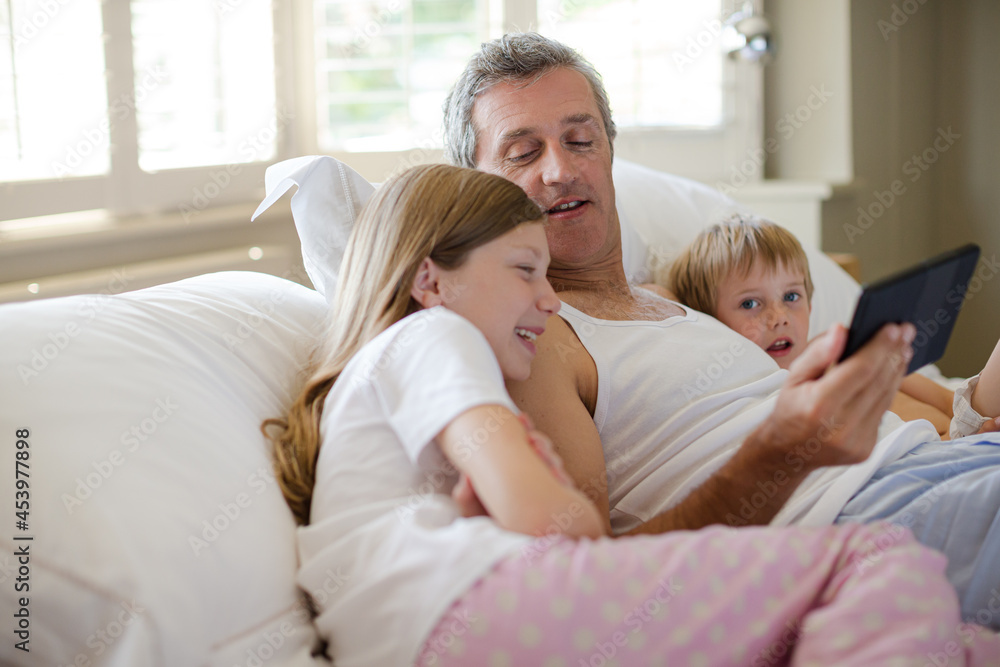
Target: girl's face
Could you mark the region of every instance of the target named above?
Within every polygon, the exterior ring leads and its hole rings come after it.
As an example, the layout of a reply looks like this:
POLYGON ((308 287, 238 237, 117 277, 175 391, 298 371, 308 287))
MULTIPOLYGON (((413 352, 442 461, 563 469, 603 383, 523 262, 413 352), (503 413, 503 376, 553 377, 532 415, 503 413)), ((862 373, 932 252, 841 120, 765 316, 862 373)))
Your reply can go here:
POLYGON ((450 271, 440 270, 438 287, 439 303, 469 320, 485 335, 498 360, 505 379, 524 380, 530 376, 530 365, 536 353, 535 338, 543 333, 547 319, 558 312, 561 304, 545 275, 550 259, 544 226, 539 223, 526 223, 473 250, 460 268, 450 271))
POLYGON ((787 369, 805 348, 808 337, 810 306, 807 296, 804 275, 781 265, 773 269, 762 267, 758 263, 752 266, 748 275, 742 276, 739 271, 731 271, 718 288, 716 318, 761 347, 783 368, 787 369))

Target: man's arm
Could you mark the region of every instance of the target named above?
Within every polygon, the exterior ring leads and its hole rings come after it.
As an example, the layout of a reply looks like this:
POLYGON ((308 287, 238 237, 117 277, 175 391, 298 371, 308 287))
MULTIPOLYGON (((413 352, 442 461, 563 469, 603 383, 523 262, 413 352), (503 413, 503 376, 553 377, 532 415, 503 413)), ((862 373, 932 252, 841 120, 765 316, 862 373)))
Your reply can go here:
MULTIPOLYGON (((911 352, 912 326, 903 335, 903 326, 889 325, 864 348, 843 363, 832 367, 846 343, 846 332, 841 326, 816 339, 793 366, 771 416, 749 436, 738 451, 723 467, 676 506, 635 529, 631 533, 662 533, 670 530, 695 529, 740 517, 741 502, 761 490, 757 483, 774 484, 776 491, 746 523, 767 524, 811 471, 820 467, 860 462, 868 456, 876 442, 878 423, 896 391, 911 352), (807 455, 795 454, 806 445, 807 455)), ((570 476, 593 501, 606 520, 606 529, 610 535, 610 514, 603 453, 587 402, 595 400, 597 374, 593 362, 566 323, 552 319, 547 334, 539 339, 539 348, 529 381, 507 384, 514 401, 534 418, 537 428, 551 438, 570 476)))
POLYGON ((659 533, 667 530, 699 528, 714 523, 745 524, 766 524, 774 517, 809 473, 820 467, 858 463, 866 459, 876 443, 879 423, 897 390, 912 353, 913 326, 888 325, 860 351, 842 363, 830 367, 839 358, 846 342, 846 330, 838 325, 816 339, 791 368, 771 416, 749 436, 734 456, 718 471, 674 508, 637 528, 631 533, 659 533), (752 496, 755 513, 747 519, 739 511, 752 496), (759 483, 773 493, 762 493, 759 483), (765 504, 757 507, 761 496, 766 498, 765 504))

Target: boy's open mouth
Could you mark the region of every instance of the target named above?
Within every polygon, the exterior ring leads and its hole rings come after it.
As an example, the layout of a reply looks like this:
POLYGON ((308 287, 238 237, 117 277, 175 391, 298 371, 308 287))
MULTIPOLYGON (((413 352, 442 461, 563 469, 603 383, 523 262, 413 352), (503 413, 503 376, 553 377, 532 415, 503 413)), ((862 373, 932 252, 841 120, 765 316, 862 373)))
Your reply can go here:
POLYGON ((792 341, 786 338, 782 338, 771 344, 766 350, 769 353, 778 353, 788 351, 792 346, 792 341))

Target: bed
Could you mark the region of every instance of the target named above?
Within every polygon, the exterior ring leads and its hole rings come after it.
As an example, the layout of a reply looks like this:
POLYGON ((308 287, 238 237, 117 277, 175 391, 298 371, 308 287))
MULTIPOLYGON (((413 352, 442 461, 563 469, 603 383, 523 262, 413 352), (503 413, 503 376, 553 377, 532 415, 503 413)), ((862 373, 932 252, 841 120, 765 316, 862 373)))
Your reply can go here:
MULTIPOLYGON (((271 474, 268 447, 258 428, 264 418, 281 415, 299 388, 314 343, 328 311, 321 293, 272 275, 226 271, 118 295, 87 295, 0 306, 0 368, 4 368, 1 422, 4 530, 0 531, 0 606, 15 624, 0 643, 0 663, 18 665, 299 666, 328 664, 295 581, 294 521, 271 474)), ((638 283, 649 279, 650 269, 671 259, 703 226, 732 212, 737 205, 707 186, 618 160, 615 173, 627 273, 638 283)), ((331 182, 328 219, 296 219, 309 277, 327 293, 335 279, 335 251, 368 189, 360 176, 332 158, 318 157, 282 165, 267 177, 272 200, 308 166, 331 182)), ((811 331, 850 319, 858 284, 817 249, 807 248, 816 285, 811 331)), ((329 572, 329 590, 344 583, 342 572, 329 572)))

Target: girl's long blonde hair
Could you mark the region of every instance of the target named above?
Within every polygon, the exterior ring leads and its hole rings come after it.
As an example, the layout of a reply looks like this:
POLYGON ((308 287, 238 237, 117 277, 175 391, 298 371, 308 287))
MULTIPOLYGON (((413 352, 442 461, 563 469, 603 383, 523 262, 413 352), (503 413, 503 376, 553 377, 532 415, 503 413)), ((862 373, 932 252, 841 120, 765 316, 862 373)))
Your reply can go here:
POLYGON ((500 177, 465 168, 442 165, 423 165, 407 170, 384 183, 366 204, 351 233, 341 269, 333 308, 327 330, 315 357, 316 361, 302 391, 284 419, 266 419, 261 427, 274 444, 276 476, 283 493, 299 524, 308 524, 320 443, 320 421, 325 398, 350 359, 367 343, 394 323, 422 307, 411 297, 411 288, 421 262, 428 257, 444 270, 458 269, 472 250, 527 222, 542 222, 545 215, 518 186, 500 177))

